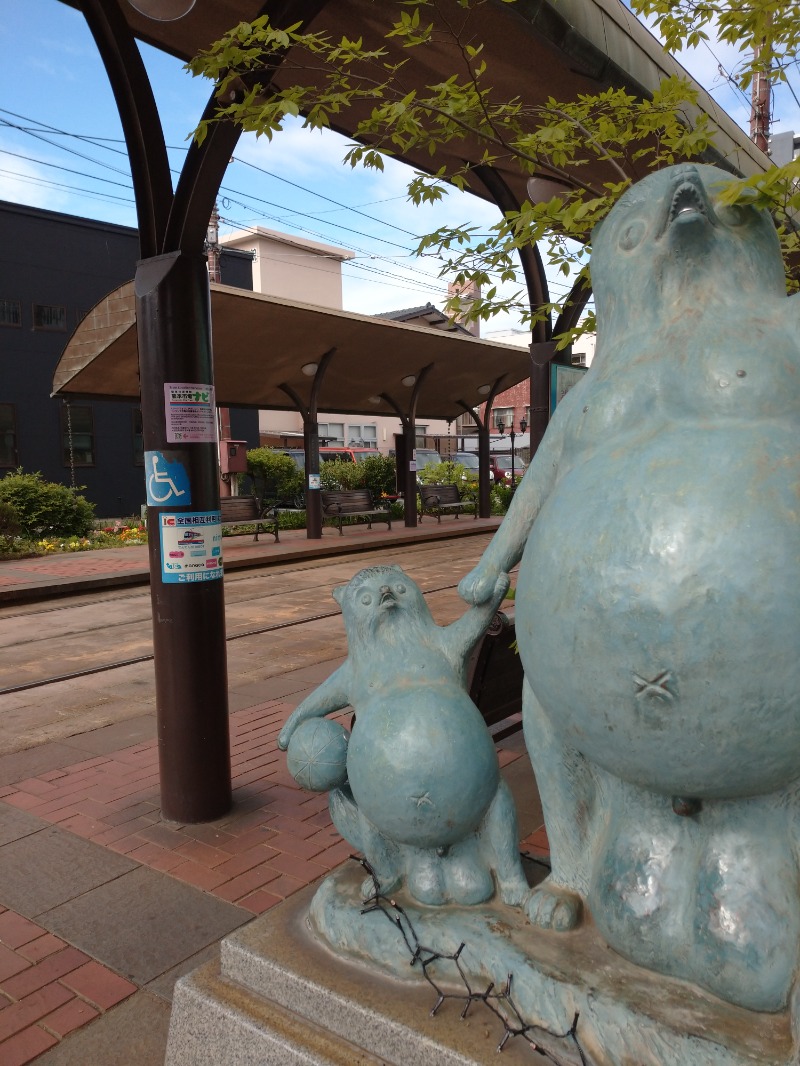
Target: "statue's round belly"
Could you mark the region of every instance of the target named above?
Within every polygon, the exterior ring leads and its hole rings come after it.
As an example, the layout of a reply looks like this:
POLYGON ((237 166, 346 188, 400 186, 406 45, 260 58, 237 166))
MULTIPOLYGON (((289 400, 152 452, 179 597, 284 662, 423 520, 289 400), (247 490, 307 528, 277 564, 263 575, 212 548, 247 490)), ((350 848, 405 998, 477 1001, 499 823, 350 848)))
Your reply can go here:
POLYGON ((613 440, 560 478, 534 524, 520 567, 516 605, 517 634, 527 679, 562 739, 617 776, 668 794, 707 797, 758 794, 800 778, 800 542, 797 444, 787 425, 764 423, 723 425, 711 430, 685 424, 615 446, 613 440))
POLYGON ((376 702, 359 711, 349 744, 347 763, 349 783, 361 812, 390 839, 419 847, 445 847, 453 844, 478 827, 496 792, 500 778, 496 750, 479 712, 460 686, 435 684, 428 686, 418 685, 387 695, 385 703, 376 702))

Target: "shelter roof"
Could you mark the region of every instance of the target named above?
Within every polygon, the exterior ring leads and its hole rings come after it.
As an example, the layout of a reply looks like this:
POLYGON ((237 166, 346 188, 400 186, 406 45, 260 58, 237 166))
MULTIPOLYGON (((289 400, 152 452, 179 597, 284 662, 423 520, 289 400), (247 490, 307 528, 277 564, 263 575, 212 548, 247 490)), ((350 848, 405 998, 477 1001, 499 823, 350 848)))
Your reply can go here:
MULTIPOLYGON (((609 86, 622 87, 639 96, 650 94, 667 75, 689 76, 620 0, 519 0, 511 4, 496 0, 475 6, 470 15, 471 39, 482 42, 496 98, 517 98, 529 108, 544 104, 550 98, 571 99, 581 92, 592 93, 609 86)), ((132 29, 141 39, 186 61, 241 21, 251 21, 258 16, 264 0, 196 0, 188 15, 174 21, 160 22, 139 13, 130 2, 121 5, 132 29)), ((388 48, 387 62, 406 60, 410 55, 395 38, 386 38, 385 5, 369 0, 329 0, 307 27, 336 36, 357 33, 367 47, 388 48)), ((771 162, 698 84, 698 108, 710 116, 717 129, 715 161, 747 176, 766 169, 771 162)), ((409 90, 436 83, 462 68, 463 59, 458 42, 444 34, 434 47, 417 48, 403 71, 409 90)), ((467 138, 441 148, 435 165, 480 162, 485 146, 467 138)), ((512 160, 493 163, 519 202, 526 200, 526 178, 512 160)), ((581 168, 581 177, 595 184, 619 178, 602 160, 581 168)), ((441 0, 437 6, 449 20, 464 18, 457 0, 441 0)), ((423 171, 430 167, 430 158, 422 150, 399 156, 423 171)), ((356 106, 341 115, 340 131, 349 135, 360 114, 356 106)), ((295 81, 290 56, 285 70, 278 70, 276 85, 295 81)), ((473 191, 489 200, 489 193, 476 182, 473 191)), ((646 164, 640 161, 637 177, 645 174, 646 164)), ((79 8, 82 0, 64 0, 79 8)))
MULTIPOLYGON (((503 377, 502 388, 509 387, 530 376, 530 355, 525 348, 477 339, 463 333, 425 327, 279 299, 212 282, 211 293, 217 404, 293 410, 295 405, 280 387, 284 383, 305 399, 312 383, 301 368, 318 362, 331 347, 336 350, 320 391, 319 406, 330 413, 392 415, 396 411, 380 394, 388 394, 403 411, 407 408, 412 386, 402 384, 402 378, 418 377, 423 367, 432 366, 420 389, 417 411, 419 417, 453 419, 465 411, 459 400, 473 409, 486 399, 478 389, 503 377)), ((138 400, 139 386, 134 284, 132 280, 110 293, 89 312, 76 329, 55 370, 53 394, 138 400)))

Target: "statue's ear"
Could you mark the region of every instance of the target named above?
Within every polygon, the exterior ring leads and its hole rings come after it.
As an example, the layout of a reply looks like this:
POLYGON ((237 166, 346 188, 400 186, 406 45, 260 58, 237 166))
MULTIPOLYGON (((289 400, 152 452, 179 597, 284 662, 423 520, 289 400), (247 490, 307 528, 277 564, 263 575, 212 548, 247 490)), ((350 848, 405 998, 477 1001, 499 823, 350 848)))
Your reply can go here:
POLYGON ((332 595, 336 602, 341 606, 348 585, 342 585, 333 589, 332 595))

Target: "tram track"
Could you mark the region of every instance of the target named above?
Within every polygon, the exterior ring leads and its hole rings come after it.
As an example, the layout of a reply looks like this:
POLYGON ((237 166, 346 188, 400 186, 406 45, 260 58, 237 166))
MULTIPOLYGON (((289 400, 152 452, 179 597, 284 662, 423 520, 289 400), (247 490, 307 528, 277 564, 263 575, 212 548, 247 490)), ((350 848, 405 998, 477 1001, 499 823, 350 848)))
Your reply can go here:
MULTIPOLYGON (((85 669, 39 679, 30 680, 17 685, 0 688, 0 697, 24 692, 32 689, 79 679, 96 674, 152 661, 154 657, 153 652, 140 656, 132 657, 108 663, 101 663, 85 669)), ((255 627, 226 636, 226 643, 246 638, 265 634, 341 616, 339 609, 328 611, 262 626, 255 627)), ((458 582, 424 590, 425 597, 456 589, 458 582)))

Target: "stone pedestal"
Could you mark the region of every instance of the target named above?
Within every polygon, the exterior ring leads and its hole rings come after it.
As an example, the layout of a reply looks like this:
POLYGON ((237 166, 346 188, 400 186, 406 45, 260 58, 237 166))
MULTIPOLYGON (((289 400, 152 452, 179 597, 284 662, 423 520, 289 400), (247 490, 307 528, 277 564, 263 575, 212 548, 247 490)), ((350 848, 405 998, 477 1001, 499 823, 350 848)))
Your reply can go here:
MULTIPOLYGON (((384 1063, 393 1066, 474 1066, 499 1063, 496 1052, 506 1030, 498 1018, 480 1001, 472 1002, 462 1021, 464 983, 451 962, 442 960, 431 967, 435 983, 452 994, 431 1017, 438 995, 422 974, 394 922, 381 912, 363 914, 360 892, 363 872, 355 863, 344 866, 321 884, 305 891, 223 940, 220 963, 207 965, 176 984, 166 1066, 316 1066, 384 1063), (322 926, 340 954, 334 955, 317 930, 322 926), (360 955, 366 960, 358 965, 346 957, 360 955)), ((576 1042, 531 1029, 526 1034, 563 1066, 580 1066, 582 1052, 587 1066, 788 1066, 798 1061, 787 1014, 758 1014, 728 1005, 680 981, 660 977, 625 962, 601 941, 590 926, 567 935, 534 930, 522 913, 503 907, 451 908, 444 927, 440 910, 408 905, 397 896, 421 945, 449 955, 465 943, 459 959, 473 993, 503 988, 511 972, 511 997, 525 1024, 538 1024, 558 1035, 567 1032, 577 1012, 576 1042)), ((508 1038, 501 1061, 507 1066, 540 1061, 524 1035, 508 1038)), ((509 1006, 494 1000, 501 1011, 509 1006)))

